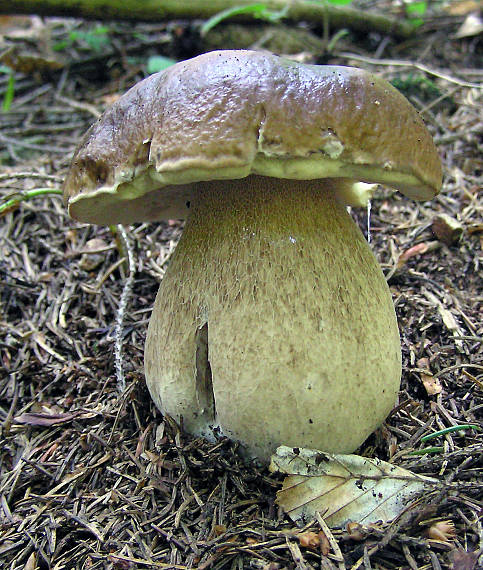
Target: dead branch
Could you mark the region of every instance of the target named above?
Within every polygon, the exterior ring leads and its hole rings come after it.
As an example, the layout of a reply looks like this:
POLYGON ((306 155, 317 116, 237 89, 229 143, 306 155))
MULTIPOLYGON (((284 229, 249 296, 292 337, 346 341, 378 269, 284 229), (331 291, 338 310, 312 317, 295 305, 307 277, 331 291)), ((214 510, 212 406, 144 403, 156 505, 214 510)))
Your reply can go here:
MULTIPOLYGON (((158 21, 178 19, 207 19, 222 11, 230 8, 253 4, 253 0, 171 0, 144 2, 137 0, 78 0, 74 2, 65 2, 65 0, 10 0, 5 3, 0 3, 0 14, 37 14, 43 16, 61 16, 103 20, 110 19, 136 21, 158 21)), ((414 28, 409 22, 397 20, 384 15, 325 3, 316 3, 303 0, 294 0, 288 4, 285 0, 264 0, 264 4, 268 10, 279 11, 287 8, 284 19, 294 22, 303 21, 319 24, 327 23, 334 28, 345 27, 364 32, 374 31, 401 37, 408 37, 414 32, 414 28)), ((253 18, 250 14, 237 16, 236 20, 253 22, 253 18)))

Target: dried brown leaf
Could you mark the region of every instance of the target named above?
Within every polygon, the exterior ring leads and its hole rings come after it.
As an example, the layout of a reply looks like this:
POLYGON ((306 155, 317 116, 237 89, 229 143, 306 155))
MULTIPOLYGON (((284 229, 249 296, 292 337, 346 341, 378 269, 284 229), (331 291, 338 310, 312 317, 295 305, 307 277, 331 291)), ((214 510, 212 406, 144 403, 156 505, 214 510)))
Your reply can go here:
POLYGON ((480 35, 483 31, 483 20, 481 16, 478 12, 474 12, 476 13, 468 14, 463 23, 457 31, 454 37, 459 39, 461 38, 472 37, 480 35))
POLYGON ((422 372, 420 374, 421 381, 428 395, 430 396, 438 394, 442 392, 442 387, 439 378, 435 377, 430 373, 429 366, 429 359, 423 358, 418 360, 417 364, 420 369, 424 369, 428 371, 428 373, 422 372))
POLYGON ((330 543, 324 532, 320 531, 318 533, 311 531, 305 531, 297 535, 299 542, 302 547, 320 551, 325 557, 330 551, 330 543))
POLYGON ((474 570, 478 562, 478 558, 482 555, 482 551, 468 552, 462 548, 458 548, 453 550, 450 556, 452 560, 452 570, 474 570))
POLYGON ((397 268, 399 269, 403 267, 407 261, 413 257, 416 257, 421 255, 435 250, 439 248, 440 246, 439 242, 435 241, 431 241, 417 244, 411 247, 402 253, 399 257, 397 263, 397 268))
POLYGON ((449 246, 453 245, 460 239, 463 232, 463 225, 456 219, 444 213, 436 216, 432 222, 432 230, 435 236, 442 242, 449 246))
POLYGON ((37 567, 37 556, 35 552, 32 552, 32 553, 27 560, 24 567, 23 566, 23 570, 35 570, 37 567))
POLYGON ((449 14, 456 15, 465 15, 478 9, 482 6, 478 0, 461 0, 458 2, 450 2, 445 9, 449 14))
POLYGON ((314 450, 298 448, 296 454, 292 448, 281 446, 271 458, 270 471, 287 474, 282 489, 277 492, 277 502, 292 520, 312 519, 319 513, 324 513, 324 519, 330 527, 341 527, 353 521, 365 524, 381 520, 388 521, 398 516, 415 494, 434 486, 438 480, 415 474, 401 468, 378 459, 372 459, 355 455, 334 455, 314 450))
POLYGON ((456 535, 456 532, 454 524, 451 520, 446 520, 444 521, 437 521, 432 524, 427 530, 426 534, 430 539, 444 542, 448 542, 454 539, 456 535))

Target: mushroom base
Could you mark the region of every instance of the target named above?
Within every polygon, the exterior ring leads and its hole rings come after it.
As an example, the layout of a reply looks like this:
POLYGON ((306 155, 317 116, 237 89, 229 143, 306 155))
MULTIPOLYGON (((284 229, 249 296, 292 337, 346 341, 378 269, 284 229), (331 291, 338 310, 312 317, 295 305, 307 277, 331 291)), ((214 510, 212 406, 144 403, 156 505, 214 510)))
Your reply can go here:
POLYGON ((251 176, 241 180, 200 183, 182 236, 159 289, 148 330, 145 355, 146 380, 153 399, 161 411, 180 421, 188 432, 209 437, 218 432, 240 441, 250 455, 266 461, 279 445, 306 447, 341 453, 352 453, 384 419, 395 403, 400 381, 401 359, 398 329, 390 292, 378 263, 362 234, 336 196, 340 180, 293 181, 251 176))

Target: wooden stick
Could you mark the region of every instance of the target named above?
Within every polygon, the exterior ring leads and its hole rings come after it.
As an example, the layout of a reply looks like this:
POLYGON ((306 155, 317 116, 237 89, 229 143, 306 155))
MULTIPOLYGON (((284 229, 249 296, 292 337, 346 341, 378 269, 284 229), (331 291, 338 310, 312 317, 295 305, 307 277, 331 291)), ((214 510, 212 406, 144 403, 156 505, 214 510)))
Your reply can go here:
MULTIPOLYGON (((253 4, 253 0, 81 0, 67 3, 63 0, 11 0, 0 3, 0 14, 37 14, 43 16, 60 16, 102 20, 111 19, 135 21, 135 20, 156 21, 179 19, 206 19, 226 9, 253 4)), ((285 19, 293 22, 302 21, 321 24, 328 23, 333 28, 347 27, 359 31, 367 32, 371 31, 403 37, 409 37, 416 30, 409 22, 392 18, 369 11, 362 11, 352 8, 323 3, 317 3, 304 0, 265 0, 263 3, 268 10, 277 11, 287 8, 285 19)), ((250 14, 237 16, 236 20, 253 22, 253 18, 250 14)))

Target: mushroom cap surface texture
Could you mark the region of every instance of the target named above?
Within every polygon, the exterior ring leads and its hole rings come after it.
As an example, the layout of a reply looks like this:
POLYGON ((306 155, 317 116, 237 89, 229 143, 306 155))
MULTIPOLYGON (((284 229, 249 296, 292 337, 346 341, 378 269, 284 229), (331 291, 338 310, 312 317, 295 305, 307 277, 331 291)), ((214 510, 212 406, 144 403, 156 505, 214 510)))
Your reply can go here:
POLYGON ((416 110, 387 82, 360 69, 299 64, 270 54, 251 51, 217 51, 178 64, 135 85, 101 116, 85 135, 75 153, 63 189, 70 216, 85 222, 111 224, 187 217, 186 227, 159 288, 148 329, 145 353, 146 380, 152 398, 161 411, 180 421, 188 432, 211 437, 221 433, 239 441, 248 454, 266 461, 280 444, 350 454, 382 423, 396 401, 401 375, 400 340, 391 294, 374 255, 344 206, 359 202, 356 186, 361 182, 387 184, 416 199, 431 199, 439 190, 442 178, 441 165, 431 138, 416 110))
POLYGON ((177 64, 138 83, 108 109, 84 136, 75 152, 64 186, 65 199, 71 216, 82 221, 101 224, 126 223, 185 217, 198 181, 242 178, 252 174, 288 179, 315 179, 341 177, 372 183, 382 183, 398 189, 411 198, 424 200, 432 198, 440 189, 442 176, 441 165, 431 137, 414 107, 386 81, 358 68, 300 64, 271 54, 240 50, 211 52, 177 64))

